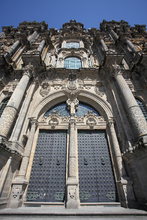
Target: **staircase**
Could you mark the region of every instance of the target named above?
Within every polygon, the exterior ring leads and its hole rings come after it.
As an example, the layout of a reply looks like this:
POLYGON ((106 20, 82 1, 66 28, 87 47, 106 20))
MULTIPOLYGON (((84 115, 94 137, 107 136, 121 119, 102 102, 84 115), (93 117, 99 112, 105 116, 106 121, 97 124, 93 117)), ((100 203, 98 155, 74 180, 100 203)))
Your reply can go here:
POLYGON ((136 220, 147 220, 147 212, 145 211, 134 209, 128 209, 116 206, 117 207, 111 206, 85 206, 81 207, 78 209, 65 209, 64 207, 58 206, 44 206, 40 207, 23 207, 15 209, 11 209, 9 208, 1 210, 0 211, 0 219, 3 220, 9 219, 14 220, 26 219, 33 220, 40 219, 38 220, 46 219, 50 219, 48 220, 54 219, 61 220, 65 219, 79 220, 77 219, 84 220, 94 219, 103 220, 107 219, 110 220, 122 220, 120 219, 127 220, 131 220, 129 219, 136 220))

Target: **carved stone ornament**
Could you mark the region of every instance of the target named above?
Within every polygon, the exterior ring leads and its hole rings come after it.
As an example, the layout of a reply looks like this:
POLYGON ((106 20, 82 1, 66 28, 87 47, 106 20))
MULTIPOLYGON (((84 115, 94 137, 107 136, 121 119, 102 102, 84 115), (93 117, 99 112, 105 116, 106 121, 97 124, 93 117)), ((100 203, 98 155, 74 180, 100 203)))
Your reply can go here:
POLYGON ((112 74, 114 77, 118 75, 122 74, 123 70, 116 62, 113 66, 112 64, 112 74))
POLYGON ((91 128, 93 128, 97 123, 95 118, 93 117, 89 117, 86 122, 87 125, 91 128))
POLYGON ((53 128, 55 128, 59 123, 58 119, 54 117, 49 120, 49 125, 53 128))
POLYGON ((20 185, 13 185, 12 190, 12 195, 13 199, 19 199, 19 198, 22 194, 22 186, 20 185))
POLYGON ((69 80, 67 84, 68 85, 64 87, 64 91, 67 96, 71 99, 72 99, 72 100, 76 98, 76 97, 79 92, 78 85, 77 87, 76 74, 74 73, 70 73, 69 76, 69 80))
POLYGON ((28 77, 34 76, 34 72, 35 74, 34 70, 34 66, 30 63, 23 68, 23 72, 24 74, 30 76, 28 77))
POLYGON ((12 82, 7 84, 4 89, 3 91, 4 95, 6 93, 12 93, 16 87, 19 81, 17 80, 13 81, 12 82))
POLYGON ((73 187, 70 187, 69 191, 69 195, 70 199, 76 200, 77 198, 76 193, 77 195, 76 189, 77 191, 76 186, 71 186, 73 187))
POLYGON ((76 90, 77 88, 76 80, 72 80, 74 81, 69 81, 67 87, 69 90, 76 90))
POLYGON ((50 86, 48 82, 43 82, 41 85, 40 94, 43 98, 44 97, 48 95, 50 90, 50 86))
POLYGON ((56 90, 58 90, 62 88, 64 86, 59 84, 57 85, 58 84, 54 85, 53 84, 53 88, 56 90))
POLYGON ((74 114, 77 107, 78 107, 79 101, 77 98, 71 99, 70 98, 66 101, 68 108, 69 108, 71 113, 74 112, 74 114))
POLYGON ((95 86, 95 91, 98 96, 103 97, 105 93, 101 91, 102 89, 102 87, 99 88, 98 86, 95 86))

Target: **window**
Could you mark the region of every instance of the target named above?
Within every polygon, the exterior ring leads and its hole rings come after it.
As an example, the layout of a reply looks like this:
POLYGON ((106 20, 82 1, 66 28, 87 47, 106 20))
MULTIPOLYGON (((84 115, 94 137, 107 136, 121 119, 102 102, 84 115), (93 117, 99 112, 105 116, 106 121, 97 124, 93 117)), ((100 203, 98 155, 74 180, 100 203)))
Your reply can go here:
POLYGON ((8 102, 10 97, 8 97, 4 99, 0 104, 0 118, 8 102))
POLYGON ((59 114, 61 116, 69 116, 69 110, 67 108, 66 103, 63 103, 56 105, 50 109, 45 113, 46 118, 47 117, 52 114, 55 113, 59 114))
POLYGON ((75 57, 69 57, 65 59, 64 62, 64 67, 67 69, 77 69, 81 68, 82 64, 81 66, 81 60, 79 58, 75 57))
POLYGON ((76 116, 82 117, 83 116, 84 116, 90 112, 96 115, 96 116, 100 116, 99 112, 96 111, 98 110, 96 110, 91 106, 83 103, 79 103, 79 104, 76 110, 76 116))
MULTIPOLYGON (((61 103, 59 104, 54 106, 46 112, 44 116, 48 117, 50 115, 54 113, 58 113, 61 116, 70 116, 70 113, 68 108, 67 107, 66 103, 61 103)), ((82 103, 80 102, 76 109, 76 111, 75 115, 79 117, 80 117, 84 116, 90 112, 91 112, 97 116, 100 116, 99 112, 96 111, 98 110, 96 110, 91 106, 84 103, 82 103)))
POLYGON ((80 46, 79 42, 67 42, 66 44, 66 48, 80 48, 80 46))
POLYGON ((144 104, 140 99, 136 98, 136 100, 139 106, 142 111, 145 118, 147 121, 147 109, 145 105, 144 104))

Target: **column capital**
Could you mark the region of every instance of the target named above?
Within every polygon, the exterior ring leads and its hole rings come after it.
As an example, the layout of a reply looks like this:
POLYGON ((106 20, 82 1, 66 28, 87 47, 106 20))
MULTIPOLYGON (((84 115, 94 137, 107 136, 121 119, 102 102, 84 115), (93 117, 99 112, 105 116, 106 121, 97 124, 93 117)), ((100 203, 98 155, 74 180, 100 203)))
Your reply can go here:
POLYGON ((115 64, 112 64, 112 76, 115 77, 119 75, 122 75, 123 70, 120 66, 120 64, 119 66, 116 62, 115 64))
POLYGON ((23 70, 23 75, 26 75, 30 77, 31 78, 34 74, 34 66, 30 63, 24 67, 23 70))

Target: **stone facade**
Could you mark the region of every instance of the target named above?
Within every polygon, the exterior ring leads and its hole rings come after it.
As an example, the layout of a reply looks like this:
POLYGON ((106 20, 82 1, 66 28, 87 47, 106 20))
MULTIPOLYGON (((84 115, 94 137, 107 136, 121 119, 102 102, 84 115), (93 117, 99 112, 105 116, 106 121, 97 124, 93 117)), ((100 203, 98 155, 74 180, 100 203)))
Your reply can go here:
POLYGON ((82 24, 72 20, 68 24, 66 22, 60 30, 52 29, 48 29, 48 25, 43 22, 39 23, 35 22, 23 22, 16 28, 11 26, 3 27, 3 31, 0 36, 0 108, 1 112, 0 125, 0 207, 14 207, 36 205, 36 203, 29 203, 26 198, 39 132, 41 130, 61 130, 63 129, 68 131, 67 139, 66 186, 66 198, 62 205, 68 208, 79 208, 81 204, 79 195, 78 146, 78 130, 102 130, 106 131, 111 160, 118 194, 118 200, 123 207, 138 208, 147 209, 147 125, 145 117, 147 114, 147 39, 146 29, 144 25, 137 25, 131 28, 128 23, 124 21, 117 22, 115 21, 108 22, 104 20, 100 25, 100 29, 93 28, 86 30, 82 24), (100 116, 95 115, 92 111, 83 116, 78 116, 75 114, 80 102, 85 103, 91 106, 100 113, 100 116), (44 115, 48 110, 61 103, 66 103, 70 116, 61 116, 57 111, 47 116, 44 115), (9 99, 4 109, 3 107, 5 99, 9 99), (143 111, 137 101, 137 99, 142 103, 143 111))

